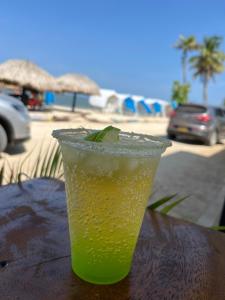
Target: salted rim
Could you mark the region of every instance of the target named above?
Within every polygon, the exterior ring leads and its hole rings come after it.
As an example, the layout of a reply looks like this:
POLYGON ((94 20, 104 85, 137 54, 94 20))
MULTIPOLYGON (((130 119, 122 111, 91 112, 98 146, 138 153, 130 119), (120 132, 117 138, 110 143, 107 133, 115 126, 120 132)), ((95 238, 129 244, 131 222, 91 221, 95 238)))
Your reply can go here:
POLYGON ((57 139, 58 139, 61 144, 69 145, 81 150, 90 151, 98 151, 104 153, 110 153, 116 155, 146 156, 159 155, 165 151, 167 147, 172 145, 171 141, 164 138, 148 135, 131 132, 125 132, 121 131, 119 134, 120 138, 120 141, 112 143, 108 142, 96 142, 84 140, 84 137, 91 133, 96 132, 96 130, 83 128, 77 128, 75 129, 60 129, 52 131, 52 136, 57 139))

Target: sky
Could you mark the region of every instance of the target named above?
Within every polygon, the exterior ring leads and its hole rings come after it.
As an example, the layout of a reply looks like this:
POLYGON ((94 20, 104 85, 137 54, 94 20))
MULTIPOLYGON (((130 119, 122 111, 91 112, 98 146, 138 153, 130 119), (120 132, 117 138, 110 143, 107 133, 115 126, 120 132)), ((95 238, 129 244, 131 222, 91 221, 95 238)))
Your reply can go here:
MULTIPOLYGON (((1 0, 0 19, 0 62, 13 58, 28 59, 36 63, 55 76, 70 72, 85 74, 95 80, 101 87, 114 89, 122 93, 128 93, 169 100, 171 96, 171 88, 174 80, 181 80, 181 53, 172 47, 180 34, 186 35, 195 35, 200 42, 204 36, 219 35, 225 38, 225 0, 70 0, 59 1, 45 0, 34 1, 16 0, 9 1, 1 0)), ((225 73, 216 77, 214 82, 209 84, 209 103, 214 104, 221 104, 225 96, 225 73)), ((188 70, 188 79, 191 85, 190 101, 202 102, 202 85, 200 81, 192 79, 192 70, 188 70)), ((225 39, 221 49, 225 51, 225 39)))

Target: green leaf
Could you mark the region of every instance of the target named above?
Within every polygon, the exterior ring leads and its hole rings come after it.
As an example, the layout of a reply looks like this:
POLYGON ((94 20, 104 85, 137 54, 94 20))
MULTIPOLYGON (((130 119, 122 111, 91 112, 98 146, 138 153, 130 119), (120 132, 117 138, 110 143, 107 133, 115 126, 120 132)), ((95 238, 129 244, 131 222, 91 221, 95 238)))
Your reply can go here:
POLYGON ((147 209, 155 210, 157 208, 169 201, 175 197, 176 197, 177 194, 174 194, 167 196, 160 199, 155 202, 147 207, 147 209))
POLYGON ((187 196, 183 197, 166 206, 161 210, 159 211, 163 214, 166 214, 175 207, 189 197, 190 196, 187 196))
POLYGON ((90 134, 85 137, 85 140, 89 141, 100 142, 115 142, 119 140, 119 135, 120 129, 117 128, 112 126, 108 126, 102 130, 98 131, 95 132, 90 134))
POLYGON ((100 131, 95 131, 95 132, 88 134, 85 138, 85 140, 90 141, 96 141, 98 135, 100 131))
POLYGON ((213 226, 209 228, 217 231, 225 231, 225 226, 213 226))

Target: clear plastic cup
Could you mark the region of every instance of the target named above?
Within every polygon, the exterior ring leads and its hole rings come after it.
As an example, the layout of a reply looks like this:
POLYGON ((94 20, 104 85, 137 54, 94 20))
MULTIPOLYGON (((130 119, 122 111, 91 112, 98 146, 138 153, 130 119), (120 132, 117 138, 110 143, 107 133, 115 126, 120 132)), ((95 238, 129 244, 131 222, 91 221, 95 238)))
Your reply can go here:
POLYGON ((148 199, 151 193, 154 178, 161 155, 171 143, 167 140, 145 135, 121 132, 120 141, 115 143, 93 142, 84 140, 85 136, 93 131, 84 129, 53 130, 53 136, 58 139, 62 152, 67 198, 67 203, 71 248, 72 268, 75 274, 86 281, 97 284, 110 284, 115 283, 126 277, 130 270, 134 251, 140 230, 148 199))

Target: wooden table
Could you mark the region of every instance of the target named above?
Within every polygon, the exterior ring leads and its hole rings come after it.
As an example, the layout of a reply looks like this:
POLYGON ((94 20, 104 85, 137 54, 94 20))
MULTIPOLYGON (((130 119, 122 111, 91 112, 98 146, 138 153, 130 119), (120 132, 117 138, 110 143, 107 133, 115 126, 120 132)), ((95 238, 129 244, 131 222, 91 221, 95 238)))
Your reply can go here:
POLYGON ((134 258, 132 270, 129 276, 118 284, 107 286, 99 286, 86 283, 81 280, 72 273, 70 265, 70 256, 64 187, 64 183, 54 180, 40 179, 25 182, 22 186, 11 185, 0 188, 0 299, 5 300, 12 299, 33 300, 64 299, 89 300, 96 299, 109 300, 113 299, 118 300, 125 299, 140 300, 144 299, 151 300, 176 299, 187 300, 216 300, 225 299, 225 234, 212 231, 193 224, 155 213, 146 213, 134 258))

